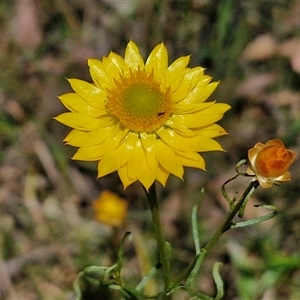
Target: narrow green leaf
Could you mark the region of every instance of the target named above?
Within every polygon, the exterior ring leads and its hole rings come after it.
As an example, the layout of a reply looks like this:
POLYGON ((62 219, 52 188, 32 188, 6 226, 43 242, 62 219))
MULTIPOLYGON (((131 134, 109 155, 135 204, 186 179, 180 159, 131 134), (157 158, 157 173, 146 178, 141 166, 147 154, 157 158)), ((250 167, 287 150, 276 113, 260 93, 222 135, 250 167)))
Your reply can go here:
POLYGON ((255 207, 261 207, 269 209, 274 210, 273 212, 268 214, 264 216, 258 217, 250 220, 233 223, 230 228, 238 228, 252 225, 257 224, 270 219, 274 217, 277 213, 276 207, 272 205, 255 205, 255 207))
POLYGON ((215 300, 221 300, 224 295, 224 284, 222 279, 219 273, 219 270, 220 268, 223 264, 219 262, 215 262, 213 266, 213 276, 216 286, 217 290, 217 294, 215 298, 215 300))

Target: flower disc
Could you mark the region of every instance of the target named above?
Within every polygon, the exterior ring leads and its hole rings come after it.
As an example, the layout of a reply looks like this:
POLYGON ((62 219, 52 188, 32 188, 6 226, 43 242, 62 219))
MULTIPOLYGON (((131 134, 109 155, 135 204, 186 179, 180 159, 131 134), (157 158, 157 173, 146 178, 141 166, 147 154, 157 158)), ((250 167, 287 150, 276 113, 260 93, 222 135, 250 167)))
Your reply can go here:
POLYGON ((109 90, 107 98, 108 107, 109 111, 119 119, 122 126, 136 132, 152 132, 165 123, 172 111, 172 103, 170 97, 169 89, 162 91, 159 83, 154 80, 153 73, 146 73, 145 71, 137 70, 131 72, 125 76, 121 76, 116 82, 117 89, 113 89, 109 90))

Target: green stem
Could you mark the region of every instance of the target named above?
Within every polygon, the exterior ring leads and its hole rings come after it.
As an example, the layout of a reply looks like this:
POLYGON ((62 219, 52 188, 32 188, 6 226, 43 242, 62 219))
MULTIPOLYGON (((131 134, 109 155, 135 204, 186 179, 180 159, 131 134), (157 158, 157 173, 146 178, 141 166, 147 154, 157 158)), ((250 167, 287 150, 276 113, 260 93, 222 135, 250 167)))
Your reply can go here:
POLYGON ((188 276, 186 283, 186 288, 189 289, 203 262, 203 261, 210 251, 218 242, 222 234, 231 228, 233 219, 239 211, 243 205, 249 198, 255 190, 259 185, 258 181, 251 181, 248 186, 236 204, 232 208, 228 214, 226 218, 220 227, 216 232, 212 238, 205 247, 201 249, 200 254, 196 257, 196 261, 189 265, 189 267, 171 284, 170 289, 175 288, 179 282, 188 276))
POLYGON ((239 211, 240 209, 243 205, 245 201, 248 201, 249 197, 252 195, 255 190, 259 185, 258 181, 252 181, 244 192, 237 203, 236 204, 228 214, 226 218, 221 226, 217 231, 212 238, 202 250, 199 257, 198 265, 199 269, 204 259, 213 247, 216 245, 220 238, 222 234, 231 228, 233 218, 234 218, 239 211))
POLYGON ((168 291, 170 276, 170 265, 166 241, 164 237, 160 216, 158 203, 155 183, 153 183, 150 187, 148 192, 147 193, 148 202, 149 204, 152 216, 152 222, 157 243, 159 258, 160 262, 162 266, 164 281, 164 289, 166 293, 168 291))

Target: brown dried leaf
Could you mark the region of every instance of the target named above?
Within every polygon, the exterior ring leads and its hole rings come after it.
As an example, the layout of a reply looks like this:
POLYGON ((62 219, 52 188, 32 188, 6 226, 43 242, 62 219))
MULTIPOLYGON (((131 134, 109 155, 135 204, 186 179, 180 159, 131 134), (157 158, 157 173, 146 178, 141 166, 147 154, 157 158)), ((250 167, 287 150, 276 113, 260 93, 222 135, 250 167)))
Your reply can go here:
POLYGON ((293 105, 298 104, 299 107, 300 103, 300 96, 299 92, 295 92, 291 90, 286 89, 286 90, 279 91, 276 95, 276 102, 281 105, 293 105))
POLYGON ((292 68, 295 72, 300 73, 300 41, 295 47, 290 58, 290 63, 292 68))
POLYGON ((292 68, 295 72, 300 73, 300 39, 298 38, 291 38, 278 45, 277 50, 277 54, 290 59, 290 63, 292 68))
POLYGON ((241 82, 241 84, 237 87, 236 92, 236 96, 240 97, 244 96, 245 97, 250 97, 254 95, 256 95, 263 91, 266 87, 273 83, 276 79, 276 74, 272 73, 264 73, 262 74, 255 74, 246 78, 245 80, 241 82))
POLYGON ((264 60, 268 59, 272 56, 273 56, 276 50, 276 42, 274 38, 269 34, 264 34, 257 37, 251 42, 246 46, 242 55, 242 59, 245 61, 256 60, 264 60))
POLYGON ((33 0, 22 1, 24 0, 17 0, 16 4, 14 17, 12 19, 12 33, 13 37, 17 44, 18 44, 22 47, 29 49, 34 49, 39 45, 42 40, 42 32, 38 20, 38 10, 36 4, 33 0))
POLYGON ((277 46, 277 51, 276 51, 278 55, 285 57, 290 57, 299 46, 300 44, 300 40, 297 38, 292 38, 286 40, 277 46))

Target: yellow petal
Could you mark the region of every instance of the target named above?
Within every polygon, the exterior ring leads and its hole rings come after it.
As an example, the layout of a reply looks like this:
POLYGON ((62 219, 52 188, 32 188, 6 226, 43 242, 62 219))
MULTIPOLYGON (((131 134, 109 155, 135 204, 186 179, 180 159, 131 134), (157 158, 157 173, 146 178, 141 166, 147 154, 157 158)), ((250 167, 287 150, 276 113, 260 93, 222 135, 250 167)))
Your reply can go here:
POLYGON ((158 165, 156 177, 157 180, 165 187, 167 180, 170 174, 171 173, 166 170, 160 165, 158 165))
POLYGON ((129 179, 137 179, 140 172, 140 168, 144 161, 145 157, 145 156, 144 152, 142 148, 141 141, 138 139, 135 146, 133 150, 133 153, 131 157, 128 162, 128 175, 129 179))
POLYGON ((174 137, 175 144, 177 145, 179 150, 184 151, 194 151, 198 152, 217 151, 224 151, 220 144, 216 141, 210 138, 204 137, 200 135, 193 137, 191 137, 185 138, 177 134, 174 137))
POLYGON ((203 136, 207 137, 212 138, 224 135, 228 134, 227 133, 222 127, 217 124, 214 124, 210 125, 201 129, 200 135, 203 136))
POLYGON ((80 147, 77 151, 73 156, 72 158, 73 160, 92 161, 96 161, 101 159, 106 153, 106 148, 109 147, 105 144, 101 144, 99 145, 92 146, 86 147, 80 147))
POLYGON ((259 176, 256 174, 257 175, 256 177, 261 187, 266 188, 270 188, 273 184, 273 182, 272 182, 268 179, 264 177, 259 176))
POLYGON ((148 134, 146 133, 142 133, 141 136, 141 140, 143 148, 145 153, 146 159, 148 166, 149 169, 152 170, 157 168, 157 161, 155 155, 155 150, 156 134, 154 133, 148 134))
POLYGON ((117 148, 119 144, 113 143, 103 143, 93 146, 87 147, 83 147, 79 148, 77 152, 73 155, 72 159, 74 160, 93 161, 98 161, 102 159, 104 155, 114 150, 114 148, 117 148))
POLYGON ((199 67, 193 67, 195 68, 188 69, 185 75, 185 79, 190 81, 194 79, 199 77, 199 74, 202 78, 202 80, 210 80, 211 78, 211 77, 207 75, 203 75, 205 69, 203 67, 197 66, 199 67))
POLYGON ((115 83, 114 82, 118 77, 121 73, 121 71, 109 58, 105 57, 103 57, 102 61, 104 70, 111 83, 115 83))
POLYGON ((252 170, 251 166, 247 168, 246 173, 250 175, 255 175, 254 171, 252 170))
POLYGON ((175 144, 174 137, 176 134, 177 133, 173 130, 169 128, 165 128, 161 127, 157 132, 158 136, 166 143, 172 148, 174 149, 178 149, 178 146, 175 144))
POLYGON ((134 42, 130 41, 127 46, 126 50, 125 51, 125 56, 124 61, 125 59, 125 65, 129 67, 128 68, 135 70, 139 69, 138 68, 142 69, 144 66, 144 62, 141 56, 138 48, 134 42))
POLYGON ((156 156, 158 161, 163 167, 165 169, 169 172, 180 178, 182 178, 184 170, 173 150, 166 144, 162 141, 161 140, 157 140, 156 145, 156 156))
POLYGON ((190 56, 184 56, 186 57, 181 57, 174 61, 167 69, 165 73, 166 78, 165 85, 166 87, 170 86, 171 88, 171 93, 178 89, 183 79, 185 73, 185 69, 190 60, 190 56))
POLYGON ((282 175, 275 178, 273 179, 276 181, 289 181, 291 179, 291 175, 289 171, 286 172, 282 175))
POLYGON ((138 179, 143 185, 146 189, 147 191, 149 188, 155 180, 156 172, 156 170, 150 170, 147 163, 146 164, 145 159, 143 163, 140 167, 140 172, 138 178, 138 179))
POLYGON ((154 48, 150 54, 146 62, 145 67, 146 71, 150 73, 153 71, 154 74, 159 80, 167 68, 168 66, 168 54, 166 49, 163 43, 161 43, 154 48))
POLYGON ((176 114, 193 114, 208 108, 209 107, 215 104, 215 101, 211 102, 199 103, 195 104, 193 103, 188 105, 184 103, 182 101, 174 105, 173 112, 171 113, 176 114))
POLYGON ((98 145, 87 147, 82 147, 78 149, 78 150, 73 157, 73 159, 80 160, 86 160, 90 161, 94 160, 98 160, 102 159, 103 156, 113 151, 121 145, 128 131, 129 130, 120 130, 120 126, 121 125, 117 124, 111 130, 109 137, 102 143, 98 145))
POLYGON ((172 99, 173 103, 177 103, 184 100, 195 87, 201 82, 208 82, 205 84, 209 84, 208 83, 211 78, 211 77, 203 75, 203 71, 204 69, 200 67, 198 67, 191 69, 187 69, 184 75, 182 82, 179 86, 177 90, 175 90, 172 94, 172 99))
POLYGON ((171 130, 173 130, 177 133, 183 136, 188 137, 193 137, 199 135, 199 131, 197 130, 190 129, 181 124, 176 123, 171 119, 168 120, 164 123, 169 126, 171 130))
POLYGON ((230 107, 229 105, 221 103, 218 103, 211 106, 210 106, 206 109, 197 113, 180 115, 174 115, 169 119, 175 122, 173 123, 177 123, 189 128, 196 128, 205 126, 213 123, 219 120, 223 117, 223 115, 230 107))
POLYGON ((106 141, 107 141, 108 137, 109 137, 112 130, 113 126, 111 127, 101 128, 90 132, 74 129, 65 137, 64 141, 67 144, 77 147, 86 147, 98 145, 106 141))
POLYGON ((156 139, 156 134, 141 133, 141 139, 142 145, 144 149, 146 152, 150 152, 154 150, 154 146, 156 139))
POLYGON ((120 146, 113 151, 103 156, 103 158, 99 161, 98 166, 98 178, 101 177, 102 177, 115 171, 120 168, 121 160, 121 156, 123 151, 123 147, 125 146, 120 146))
POLYGON ((129 132, 124 143, 124 147, 121 159, 121 166, 123 166, 128 163, 128 162, 134 151, 133 151, 138 139, 138 135, 137 133, 129 132))
POLYGON ((66 112, 67 113, 63 113, 58 116, 53 119, 55 119, 61 123, 66 125, 72 128, 81 130, 86 131, 90 131, 95 130, 101 127, 107 127, 111 126, 115 124, 115 119, 109 116, 100 118, 98 119, 89 117, 80 113, 66 112))
POLYGON ((58 120, 58 121, 72 128, 86 131, 90 131, 95 130, 99 128, 104 128, 109 127, 115 125, 117 121, 114 116, 108 115, 103 116, 100 118, 91 118, 87 116, 83 115, 79 113, 64 113, 55 118, 58 120))
POLYGON ((248 150, 248 158, 250 162, 250 164, 254 167, 255 165, 255 160, 256 162, 257 153, 261 150, 258 148, 252 148, 248 150))
POLYGON ((130 179, 128 176, 128 165, 124 165, 124 166, 119 168, 118 170, 118 174, 122 183, 124 187, 125 190, 130 184, 131 184, 137 180, 137 178, 133 179, 130 179))
POLYGON ((91 101, 92 103, 102 102, 102 103, 100 103, 101 107, 98 108, 101 108, 103 107, 103 101, 105 101, 106 97, 106 92, 99 88, 94 85, 82 80, 76 79, 68 79, 69 82, 73 90, 81 97, 87 101, 91 101))
MULTIPOLYGON (((65 107, 69 110, 73 112, 79 112, 88 116, 96 118, 104 114, 107 114, 107 112, 103 104, 103 109, 98 109, 93 106, 89 105, 87 101, 86 101, 77 94, 75 93, 68 93, 59 97, 60 100, 65 107)), ((101 100, 98 102, 101 103, 101 100)))
POLYGON ((221 151, 223 150, 220 144, 212 139, 204 137, 199 134, 197 136, 185 137, 175 131, 170 129, 159 130, 158 134, 165 143, 171 148, 182 152, 187 151, 187 152, 194 151, 198 152, 209 151, 221 151))
POLYGON ((184 79, 185 81, 190 82, 190 86, 189 89, 192 90, 196 87, 199 82, 205 82, 208 84, 211 80, 212 79, 210 76, 206 75, 204 75, 204 68, 200 67, 194 67, 196 68, 189 69, 186 71, 184 79))
POLYGON ((183 100, 190 92, 190 82, 184 79, 183 79, 180 85, 176 91, 171 94, 172 100, 173 103, 177 103, 183 100))
POLYGON ((112 151, 121 145, 125 140, 128 133, 128 129, 127 128, 123 128, 120 124, 116 124, 113 129, 108 139, 107 138, 106 144, 108 144, 108 147, 107 152, 111 152, 112 151))
POLYGON ((215 82, 208 84, 205 82, 199 82, 195 88, 191 91, 190 92, 184 100, 183 98, 182 104, 188 105, 193 104, 198 104, 203 102, 208 99, 209 96, 213 93, 216 88, 218 84, 218 82, 215 82))
POLYGON ((198 168, 204 170, 205 170, 205 162, 202 156, 199 154, 195 152, 183 152, 175 151, 178 159, 183 166, 198 168))
POLYGON ((148 167, 151 171, 156 170, 157 168, 158 163, 156 157, 155 151, 150 151, 152 152, 145 152, 145 156, 148 167))
POLYGON ((180 72, 180 73, 184 71, 190 60, 190 55, 186 56, 179 57, 178 59, 177 59, 172 63, 170 65, 167 69, 166 72, 167 75, 168 73, 168 76, 172 76, 172 74, 180 72))
POLYGON ((125 141, 125 139, 129 131, 129 129, 128 128, 124 128, 120 123, 117 123, 114 127, 109 138, 109 140, 115 140, 117 142, 125 141))
POLYGON ((104 67, 102 61, 95 59, 88 59, 88 64, 90 68, 90 73, 94 83, 96 84, 96 86, 102 89, 104 89, 108 87, 111 87, 111 82, 110 82, 104 69, 104 67))
POLYGON ((157 167, 157 160, 155 154, 155 150, 156 134, 150 134, 142 133, 141 135, 141 139, 142 145, 144 150, 147 163, 148 166, 150 170, 156 169, 157 167))
POLYGON ((278 146, 285 147, 283 143, 280 139, 271 139, 273 140, 268 140, 265 145, 266 146, 274 145, 278 146))
POLYGON ((259 142, 257 142, 254 147, 255 148, 260 149, 264 147, 265 145, 263 143, 259 142))
POLYGON ((108 60, 109 58, 113 64, 118 68, 120 72, 123 72, 124 66, 125 68, 125 63, 123 58, 119 55, 113 52, 110 52, 108 56, 108 60))

